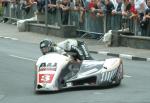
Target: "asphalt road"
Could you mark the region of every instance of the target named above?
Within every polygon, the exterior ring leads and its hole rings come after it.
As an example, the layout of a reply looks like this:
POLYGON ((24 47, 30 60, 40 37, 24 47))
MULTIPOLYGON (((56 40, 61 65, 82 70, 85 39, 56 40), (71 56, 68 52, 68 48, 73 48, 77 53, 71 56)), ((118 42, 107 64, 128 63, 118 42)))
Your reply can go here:
MULTIPOLYGON (((34 94, 33 88, 34 74, 34 65, 36 60, 41 54, 40 52, 37 44, 28 43, 24 42, 11 40, 7 39, 0 39, 0 103, 55 103, 150 103, 150 97, 149 99, 150 91, 150 74, 150 62, 135 61, 127 60, 123 60, 124 66, 124 78, 121 85, 117 87, 109 88, 84 88, 86 89, 81 88, 69 89, 61 91, 56 93, 34 94)), ((92 54, 95 59, 102 60, 106 58, 111 58, 103 55, 92 54)))

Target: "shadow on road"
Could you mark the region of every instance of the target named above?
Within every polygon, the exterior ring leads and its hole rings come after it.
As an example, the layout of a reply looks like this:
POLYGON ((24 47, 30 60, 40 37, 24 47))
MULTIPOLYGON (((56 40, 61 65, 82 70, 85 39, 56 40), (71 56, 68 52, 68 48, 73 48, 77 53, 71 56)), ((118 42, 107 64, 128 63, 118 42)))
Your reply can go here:
POLYGON ((85 91, 89 90, 87 91, 92 90, 100 90, 109 89, 113 89, 118 87, 122 87, 122 85, 118 85, 120 86, 109 86, 105 87, 95 86, 88 86, 76 87, 72 87, 63 89, 56 91, 43 91, 37 92, 34 94, 43 95, 54 94, 67 92, 80 91, 85 91))

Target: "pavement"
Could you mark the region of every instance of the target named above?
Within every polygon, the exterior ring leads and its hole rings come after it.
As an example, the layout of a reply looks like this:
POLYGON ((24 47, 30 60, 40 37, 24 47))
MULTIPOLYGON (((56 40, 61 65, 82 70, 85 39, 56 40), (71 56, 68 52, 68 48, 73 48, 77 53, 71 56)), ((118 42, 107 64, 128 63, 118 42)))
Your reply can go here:
MULTIPOLYGON (((72 38, 75 39, 80 40, 85 42, 87 44, 90 51, 92 53, 100 54, 105 55, 117 57, 119 57, 132 60, 146 61, 150 61, 150 50, 148 49, 139 49, 127 47, 109 47, 104 44, 104 43, 99 41, 99 40, 94 39, 78 38, 72 38)), ((17 40, 33 43, 38 43, 42 40, 48 38, 46 39, 50 39, 56 42, 59 42, 64 40, 67 38, 63 38, 55 36, 43 34, 41 34, 30 32, 19 32, 16 25, 8 24, 4 23, 0 23, 0 38, 6 39, 17 40)))

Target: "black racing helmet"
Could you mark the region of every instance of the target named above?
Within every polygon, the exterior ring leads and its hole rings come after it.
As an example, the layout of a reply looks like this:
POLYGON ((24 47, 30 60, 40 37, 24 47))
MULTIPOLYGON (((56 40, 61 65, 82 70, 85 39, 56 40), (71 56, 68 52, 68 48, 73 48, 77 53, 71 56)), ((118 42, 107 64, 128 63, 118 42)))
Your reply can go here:
POLYGON ((45 39, 46 40, 42 40, 40 43, 40 49, 43 55, 44 55, 50 52, 53 52, 55 50, 53 48, 54 44, 51 40, 45 39))

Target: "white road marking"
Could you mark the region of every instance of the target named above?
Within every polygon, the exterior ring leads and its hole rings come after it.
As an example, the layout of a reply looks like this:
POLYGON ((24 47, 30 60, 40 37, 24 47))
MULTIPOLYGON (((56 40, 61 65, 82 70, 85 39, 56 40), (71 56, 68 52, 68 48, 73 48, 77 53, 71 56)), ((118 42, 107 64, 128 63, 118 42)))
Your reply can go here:
POLYGON ((132 59, 132 55, 124 54, 120 54, 119 56, 123 58, 132 59))
POLYGON ((129 78, 133 76, 126 75, 123 75, 123 77, 129 78))
POLYGON ((36 60, 24 57, 13 55, 9 55, 12 57, 21 59, 25 60, 34 61, 34 62, 38 60, 36 60))
POLYGON ((150 58, 147 58, 147 61, 150 61, 150 58))
POLYGON ((19 40, 16 38, 9 37, 1 36, 0 36, 0 38, 8 39, 15 40, 19 40))
POLYGON ((92 94, 99 95, 103 94, 105 93, 99 92, 95 92, 92 94))
POLYGON ((108 52, 103 51, 99 51, 98 54, 108 55, 107 54, 108 52))

